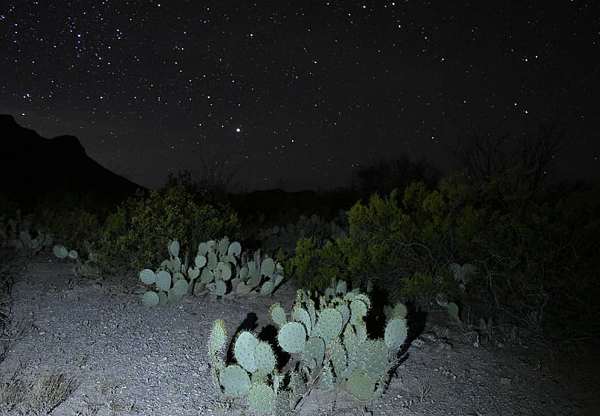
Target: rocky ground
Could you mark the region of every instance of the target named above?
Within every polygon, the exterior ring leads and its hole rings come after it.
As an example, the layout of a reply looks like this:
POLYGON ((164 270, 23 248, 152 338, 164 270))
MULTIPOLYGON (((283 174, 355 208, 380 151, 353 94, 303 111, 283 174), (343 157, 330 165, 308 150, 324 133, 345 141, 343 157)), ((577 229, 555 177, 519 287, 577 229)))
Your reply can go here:
MULTIPOLYGON (((136 280, 115 277, 91 279, 73 275, 70 264, 47 257, 7 262, 3 264, 0 315, 4 328, 0 350, 0 414, 5 415, 204 415, 254 415, 244 400, 230 400, 220 397, 211 379, 207 351, 208 336, 215 318, 224 319, 231 335, 241 326, 259 329, 268 322, 268 306, 277 301, 289 309, 296 291, 288 282, 270 298, 249 300, 245 298, 213 300, 209 297, 188 297, 175 307, 146 308, 140 302, 141 287, 136 280)), ((297 415, 414 415, 419 416, 600 415, 599 356, 587 346, 574 344, 568 348, 548 349, 517 336, 509 340, 502 331, 492 331, 490 338, 479 337, 462 324, 449 319, 444 311, 433 312, 422 318, 411 316, 414 336, 383 398, 373 402, 360 402, 342 393, 314 391, 302 400, 296 411, 297 415)))

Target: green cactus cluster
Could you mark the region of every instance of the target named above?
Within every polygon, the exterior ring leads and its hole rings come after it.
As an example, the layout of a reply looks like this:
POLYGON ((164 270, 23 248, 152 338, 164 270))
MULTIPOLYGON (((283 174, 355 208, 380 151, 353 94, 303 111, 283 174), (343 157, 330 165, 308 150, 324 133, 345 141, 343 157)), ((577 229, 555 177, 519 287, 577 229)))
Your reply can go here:
POLYGON ((222 358, 227 338, 224 321, 218 320, 214 323, 209 342, 209 353, 213 379, 220 392, 230 398, 246 397, 252 409, 259 412, 283 415, 292 413, 303 396, 313 388, 326 390, 341 389, 361 400, 371 400, 379 398, 385 389, 390 371, 396 366, 400 349, 407 337, 406 308, 402 303, 384 309, 386 321, 383 339, 368 339, 365 319, 371 307, 371 298, 357 290, 347 292, 345 282, 340 282, 327 290, 325 294, 314 299, 308 291, 299 290, 292 310, 288 314, 278 302, 270 307, 270 314, 278 329, 276 340, 277 346, 294 358, 294 364, 286 375, 279 374, 272 346, 248 331, 241 331, 235 338, 233 345, 235 363, 226 364, 222 358))
POLYGON ((277 262, 271 258, 262 256, 259 250, 251 254, 243 253, 239 242, 231 242, 227 236, 218 241, 210 240, 199 244, 197 253, 192 261, 188 261, 188 256, 180 257, 180 246, 178 241, 171 241, 168 246, 169 259, 163 261, 157 270, 145 269, 140 272, 140 280, 150 288, 142 297, 143 303, 150 306, 161 305, 177 302, 187 294, 199 295, 210 292, 214 298, 220 297, 230 294, 253 296, 264 295, 270 295, 273 291, 283 280, 283 267, 277 262))
POLYGON ((87 259, 82 259, 78 252, 75 250, 68 250, 64 245, 58 244, 53 247, 53 252, 54 256, 60 259, 68 259, 74 261, 73 273, 78 276, 96 276, 100 275, 100 266, 99 268, 96 255, 92 252, 88 253, 87 259))
POLYGON ((54 243, 54 239, 53 235, 33 228, 31 219, 27 217, 22 217, 21 211, 17 209, 14 218, 9 218, 5 215, 0 216, 0 248, 9 248, 13 249, 20 254, 36 254, 46 247, 50 246, 54 243))
POLYGON ((320 242, 319 246, 323 246, 326 242, 345 237, 347 233, 347 222, 345 213, 341 210, 338 215, 329 222, 315 214, 309 217, 301 215, 296 223, 281 226, 277 225, 259 230, 253 237, 260 242, 263 249, 269 252, 273 252, 280 250, 285 254, 292 254, 299 239, 305 237, 312 237, 316 239, 320 242))
MULTIPOLYGON (((462 264, 462 266, 456 263, 449 264, 449 271, 457 285, 458 294, 462 294, 466 291, 466 286, 470 280, 471 276, 475 275, 476 271, 476 267, 469 263, 462 264)), ((436 300, 439 305, 446 308, 448 313, 451 318, 458 319, 459 317, 459 308, 457 304, 448 300, 449 296, 444 293, 437 293, 436 300)))

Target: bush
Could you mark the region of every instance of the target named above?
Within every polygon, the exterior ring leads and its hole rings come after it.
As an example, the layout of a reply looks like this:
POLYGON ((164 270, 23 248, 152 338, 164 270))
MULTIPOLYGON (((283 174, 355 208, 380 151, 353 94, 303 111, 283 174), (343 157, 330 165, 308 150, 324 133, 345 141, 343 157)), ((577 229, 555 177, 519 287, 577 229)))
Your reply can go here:
POLYGON ((477 188, 467 186, 460 176, 442 179, 433 191, 421 183, 409 184, 402 195, 393 190, 387 198, 373 194, 366 205, 360 200, 348 211, 349 235, 324 248, 319 248, 309 240, 300 240, 293 264, 301 285, 314 289, 325 287, 336 277, 347 280, 354 285, 371 281, 393 296, 410 296, 420 305, 426 305, 439 295, 462 304, 476 303, 490 314, 502 310, 522 319, 535 310, 539 316, 552 306, 555 313, 564 314, 592 309, 591 297, 599 292, 597 276, 600 269, 600 246, 596 237, 600 231, 600 190, 597 185, 581 185, 548 190, 544 199, 537 198, 523 186, 509 195, 498 192, 505 179, 501 174, 477 188), (465 292, 458 290, 449 270, 451 263, 472 263, 477 269, 465 292))
MULTIPOLYGON (((433 274, 445 273, 445 267, 453 261, 455 256, 454 249, 446 245, 452 222, 452 207, 440 191, 429 192, 423 183, 415 183, 408 186, 401 201, 396 190, 392 191, 388 197, 383 198, 376 194, 372 195, 367 205, 359 201, 347 212, 350 228, 348 238, 336 240, 334 244, 320 250, 305 241, 298 245, 296 252, 296 273, 299 277, 300 283, 316 290, 329 285, 334 278, 350 280, 354 286, 370 283, 384 287, 395 297, 403 292, 404 279, 418 272, 433 274)), ((416 294, 412 284, 411 294, 416 294)))
POLYGON ((116 211, 109 215, 101 232, 99 241, 94 245, 103 267, 109 272, 119 272, 157 267, 162 261, 169 242, 176 239, 180 242, 182 253, 194 253, 200 242, 225 236, 236 238, 239 228, 239 221, 236 213, 227 205, 214 206, 209 204, 198 204, 194 196, 182 187, 171 187, 161 191, 139 191, 118 207, 116 211))
POLYGON ((97 240, 100 227, 100 223, 96 214, 91 213, 82 207, 69 209, 59 210, 42 209, 38 221, 44 225, 45 231, 51 233, 54 237, 55 242, 59 243, 69 248, 78 252, 81 257, 86 256, 89 252, 91 242, 97 240))
POLYGON ((338 239, 322 248, 319 248, 317 239, 313 237, 303 237, 298 242, 295 251, 295 256, 286 263, 286 274, 291 275, 293 274, 297 276, 299 286, 322 292, 337 280, 343 281, 348 279, 352 276, 349 271, 347 255, 342 247, 346 240, 338 239))

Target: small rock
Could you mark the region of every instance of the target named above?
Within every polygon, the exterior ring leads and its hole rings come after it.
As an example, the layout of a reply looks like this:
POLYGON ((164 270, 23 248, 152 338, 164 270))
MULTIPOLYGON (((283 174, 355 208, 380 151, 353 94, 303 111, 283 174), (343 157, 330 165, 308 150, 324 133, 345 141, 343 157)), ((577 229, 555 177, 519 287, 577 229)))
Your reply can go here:
POLYGON ((422 347, 425 343, 422 339, 418 338, 414 340, 413 340, 411 344, 411 346, 417 348, 422 347))

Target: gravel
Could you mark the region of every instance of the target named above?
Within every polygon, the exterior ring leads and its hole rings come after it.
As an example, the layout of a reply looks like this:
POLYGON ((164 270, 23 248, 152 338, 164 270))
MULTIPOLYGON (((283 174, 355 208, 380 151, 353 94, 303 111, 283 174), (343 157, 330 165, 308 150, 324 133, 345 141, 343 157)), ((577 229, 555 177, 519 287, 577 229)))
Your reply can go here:
MULTIPOLYGON (((143 289, 134 276, 93 279, 74 276, 69 263, 49 258, 38 258, 21 262, 22 266, 13 274, 11 328, 7 335, 18 334, 0 365, 0 380, 6 388, 16 385, 24 398, 19 406, 3 403, 0 390, 0 414, 26 415, 26 401, 34 402, 51 389, 59 399, 52 403, 38 403, 37 407, 46 411, 31 414, 74 415, 159 415, 163 416, 220 415, 254 415, 245 400, 230 400, 219 395, 212 381, 207 354, 208 337, 215 319, 224 319, 230 335, 257 322, 260 327, 268 323, 268 307, 278 301, 289 311, 296 291, 288 282, 270 298, 229 298, 215 301, 208 297, 187 297, 174 307, 144 307, 140 300, 143 289), (43 380, 52 388, 44 390, 43 380)), ((414 340, 383 398, 373 403, 361 403, 343 393, 313 391, 297 409, 297 415, 429 415, 592 415, 600 409, 596 396, 588 391, 598 381, 598 373, 584 365, 575 372, 539 356, 528 354, 528 348, 497 347, 488 349, 464 340, 464 332, 455 323, 437 322, 433 313, 422 335, 414 340), (587 371, 592 378, 580 379, 587 371)))

